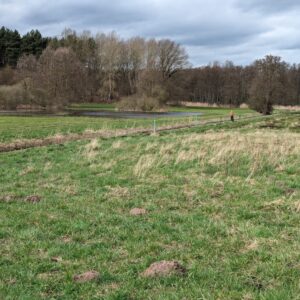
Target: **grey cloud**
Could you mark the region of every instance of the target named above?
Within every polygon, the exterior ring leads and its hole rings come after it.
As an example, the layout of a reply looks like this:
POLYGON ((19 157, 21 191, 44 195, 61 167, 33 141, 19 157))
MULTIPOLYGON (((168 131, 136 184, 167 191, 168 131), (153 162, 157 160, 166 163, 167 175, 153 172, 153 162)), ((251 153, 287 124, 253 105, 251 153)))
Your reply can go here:
POLYGON ((288 11, 292 10, 296 8, 300 9, 300 4, 299 0, 246 0, 248 1, 242 0, 238 0, 238 6, 242 9, 246 11, 255 11, 260 12, 265 14, 280 13, 284 11, 288 11))
POLYGON ((238 28, 235 23, 223 22, 218 23, 213 21, 213 24, 202 22, 193 24, 181 24, 166 26, 162 29, 152 29, 149 34, 147 31, 147 35, 158 33, 160 36, 173 38, 185 45, 192 46, 204 46, 219 47, 231 45, 234 45, 238 43, 243 43, 254 37, 259 34, 264 32, 267 28, 263 26, 259 25, 251 24, 242 24, 238 28))
POLYGON ((38 4, 27 12, 25 14, 23 18, 24 22, 36 25, 43 25, 58 22, 67 22, 75 24, 79 24, 88 26, 97 24, 112 25, 117 25, 130 22, 139 21, 146 17, 146 12, 142 12, 137 8, 121 5, 116 5, 115 0, 108 3, 105 1, 88 1, 91 3, 79 1, 61 1, 58 5, 52 2, 38 4))
POLYGON ((90 30, 94 33, 99 32, 115 31, 125 38, 138 35, 148 38, 152 37, 173 39, 187 47, 193 64, 198 65, 217 60, 221 61, 232 60, 237 63, 245 64, 268 53, 282 55, 284 59, 300 62, 299 40, 300 40, 298 15, 300 14, 300 0, 294 0, 177 0, 128 0, 124 1, 116 0, 62 0, 58 1, 40 0, 0 0, 0 25, 18 29, 22 34, 31 29, 38 29, 45 35, 59 35, 66 26, 79 31, 90 30))

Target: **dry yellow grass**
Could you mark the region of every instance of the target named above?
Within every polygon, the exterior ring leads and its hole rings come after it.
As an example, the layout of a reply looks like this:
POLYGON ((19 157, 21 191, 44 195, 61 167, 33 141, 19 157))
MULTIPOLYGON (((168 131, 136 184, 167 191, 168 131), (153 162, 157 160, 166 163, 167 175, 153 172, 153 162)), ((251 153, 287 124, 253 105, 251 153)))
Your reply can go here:
POLYGON ((22 176, 26 175, 30 173, 34 172, 35 169, 33 165, 30 165, 28 166, 24 169, 21 171, 20 171, 19 175, 22 176))
POLYGON ((100 147, 100 145, 99 140, 95 139, 94 139, 89 142, 91 143, 86 144, 86 145, 83 152, 84 157, 85 157, 89 160, 90 160, 96 157, 97 154, 100 147))
POLYGON ((141 177, 145 176, 148 170, 149 170, 155 165, 157 157, 154 155, 149 154, 145 155, 142 155, 134 167, 133 171, 135 175, 141 177))
POLYGON ((212 164, 221 164, 235 161, 238 157, 243 156, 247 158, 251 161, 252 170, 254 171, 260 167, 260 162, 263 161, 270 163, 279 168, 283 168, 286 159, 291 155, 299 154, 300 144, 299 134, 287 132, 278 132, 274 133, 267 131, 257 131, 252 133, 228 132, 214 133, 210 133, 199 135, 193 135, 183 139, 181 144, 192 149, 187 151, 179 150, 176 161, 199 159, 204 158, 212 164), (194 146, 196 142, 197 147, 194 146))
POLYGON ((101 166, 101 168, 104 170, 109 170, 116 165, 117 162, 113 160, 110 161, 106 162, 104 162, 101 166))
POLYGON ((158 143, 154 142, 150 142, 146 144, 145 150, 148 151, 153 150, 151 149, 156 149, 158 147, 158 143))
POLYGON ((246 253, 250 251, 252 251, 258 249, 259 245, 259 242, 256 240, 252 240, 254 241, 251 241, 247 244, 246 244, 244 248, 241 249, 241 253, 246 253))
POLYGON ((115 187, 109 187, 109 192, 107 194, 108 197, 111 198, 121 198, 128 197, 130 194, 130 192, 128 188, 126 187, 117 186, 115 187))
MULTIPOLYGON (((300 143, 299 134, 288 132, 273 132, 261 130, 249 133, 242 133, 237 131, 231 132, 213 132, 202 134, 190 134, 185 136, 179 141, 170 142, 161 146, 155 152, 154 149, 158 146, 154 143, 148 143, 145 148, 146 152, 152 152, 150 153, 141 155, 135 166, 133 171, 136 176, 143 176, 149 169, 166 164, 173 163, 178 164, 189 161, 194 161, 201 168, 206 164, 215 165, 234 164, 238 165, 241 160, 247 161, 249 174, 245 181, 251 183, 253 174, 267 165, 272 166, 275 170, 279 172, 284 170, 286 166, 286 160, 290 159, 291 155, 299 155, 300 143)), ((139 151, 142 147, 138 144, 139 151)))
POLYGON ((114 149, 118 149, 122 147, 123 145, 122 141, 118 140, 119 141, 115 141, 112 145, 113 150, 114 149))
POLYGON ((171 154, 173 153, 173 151, 175 144, 173 143, 167 143, 169 144, 165 144, 160 147, 159 152, 160 155, 171 154))
POLYGON ((295 211, 299 213, 300 213, 300 200, 298 201, 297 201, 294 203, 295 211))
POLYGON ((276 109, 281 110, 297 111, 300 111, 300 107, 299 105, 291 106, 282 106, 278 105, 273 107, 276 109))

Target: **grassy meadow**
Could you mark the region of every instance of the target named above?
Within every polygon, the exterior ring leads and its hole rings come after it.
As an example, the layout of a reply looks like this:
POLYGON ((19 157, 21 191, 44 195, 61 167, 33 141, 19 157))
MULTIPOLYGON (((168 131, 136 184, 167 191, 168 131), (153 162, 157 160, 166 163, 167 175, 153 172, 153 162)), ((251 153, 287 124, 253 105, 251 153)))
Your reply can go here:
MULTIPOLYGON (((245 299, 300 299, 300 115, 279 113, 268 119, 247 120, 215 125, 208 125, 157 134, 74 142, 0 154, 0 299, 245 299), (151 263, 162 260, 178 260, 188 271, 184 277, 146 278, 139 276, 151 263), (96 269, 101 275, 96 281, 82 283, 74 282, 73 275, 96 269), (130 216, 130 210, 136 207, 146 209, 147 214, 140 216, 130 216), (39 203, 23 201, 32 194, 41 198, 39 203)), ((118 120, 66 117, 8 117, 0 117, 1 143, 7 143, 16 139, 43 137, 58 133, 79 132, 89 129, 109 128, 116 129, 131 125, 140 126, 150 125, 153 120, 118 120)))
MULTIPOLYGON (((173 106, 168 106, 166 107, 166 111, 179 112, 204 112, 205 114, 214 115, 219 114, 217 115, 222 115, 229 114, 229 113, 232 109, 228 108, 218 107, 197 107, 181 106, 171 105, 173 106)), ((74 103, 69 106, 68 109, 73 110, 98 110, 115 111, 117 108, 115 104, 113 103, 74 103)), ((245 108, 235 108, 233 109, 237 114, 253 113, 253 110, 245 108)))
MULTIPOLYGON (((169 110, 173 112, 199 112, 204 114, 200 116, 178 117, 166 117, 143 119, 117 119, 69 116, 0 116, 0 143, 3 143, 18 140, 43 138, 56 135, 64 135, 74 133, 81 133, 88 131, 143 128, 153 128, 154 119, 157 127, 164 126, 169 126, 181 124, 189 124, 195 122, 224 119, 228 121, 229 117, 230 109, 212 108, 187 108, 173 107, 169 110)), ((90 110, 94 111, 101 110, 116 110, 113 104, 75 104, 70 107, 73 110, 90 110)), ((255 112, 249 109, 235 109, 236 118, 243 117, 249 115, 255 115, 255 112)))

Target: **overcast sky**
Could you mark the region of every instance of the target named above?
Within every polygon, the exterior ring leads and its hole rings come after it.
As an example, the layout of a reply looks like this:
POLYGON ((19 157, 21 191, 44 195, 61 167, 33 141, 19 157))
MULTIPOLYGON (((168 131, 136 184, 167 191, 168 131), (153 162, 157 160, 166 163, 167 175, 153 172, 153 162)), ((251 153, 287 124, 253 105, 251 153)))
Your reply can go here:
POLYGON ((223 62, 230 59, 237 64, 247 64, 267 54, 281 55, 286 61, 300 63, 300 0, 118 0, 25 0, 0 0, 0 24, 12 29, 16 29, 23 34, 32 29, 39 29, 43 35, 53 36, 60 35, 64 28, 72 28, 79 32, 83 30, 89 30, 93 33, 115 31, 122 37, 126 38, 138 35, 147 38, 152 37, 173 39, 185 46, 194 67, 216 61, 223 62))

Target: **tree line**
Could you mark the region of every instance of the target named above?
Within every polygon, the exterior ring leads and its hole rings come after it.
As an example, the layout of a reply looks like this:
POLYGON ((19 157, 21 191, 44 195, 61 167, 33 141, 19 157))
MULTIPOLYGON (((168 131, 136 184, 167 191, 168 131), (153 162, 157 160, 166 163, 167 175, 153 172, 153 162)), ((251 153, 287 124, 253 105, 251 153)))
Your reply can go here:
POLYGON ((227 62, 222 65, 217 62, 200 68, 191 69, 182 71, 177 83, 184 82, 182 92, 179 98, 183 98, 186 94, 188 100, 196 102, 203 102, 211 104, 238 106, 244 103, 252 104, 262 99, 273 104, 280 105, 300 105, 300 64, 296 64, 290 65, 277 56, 268 55, 262 59, 259 59, 247 66, 236 66, 231 62, 227 62))
POLYGON ((87 31, 78 34, 70 29, 66 29, 59 38, 53 38, 43 37, 37 30, 33 30, 21 37, 18 32, 2 27, 0 31, 0 86, 0 106, 14 108, 20 104, 35 105, 46 107, 61 107, 73 102, 121 101, 125 109, 141 109, 150 110, 158 107, 167 102, 185 101, 202 102, 211 104, 237 106, 246 103, 257 110, 265 114, 272 113, 272 104, 291 105, 300 105, 300 65, 291 65, 285 62, 279 57, 269 55, 247 66, 236 66, 231 61, 224 64, 216 63, 197 68, 192 68, 188 60, 188 56, 184 48, 180 44, 168 39, 146 39, 139 37, 123 39, 114 32, 107 34, 101 33, 94 35, 87 31))

